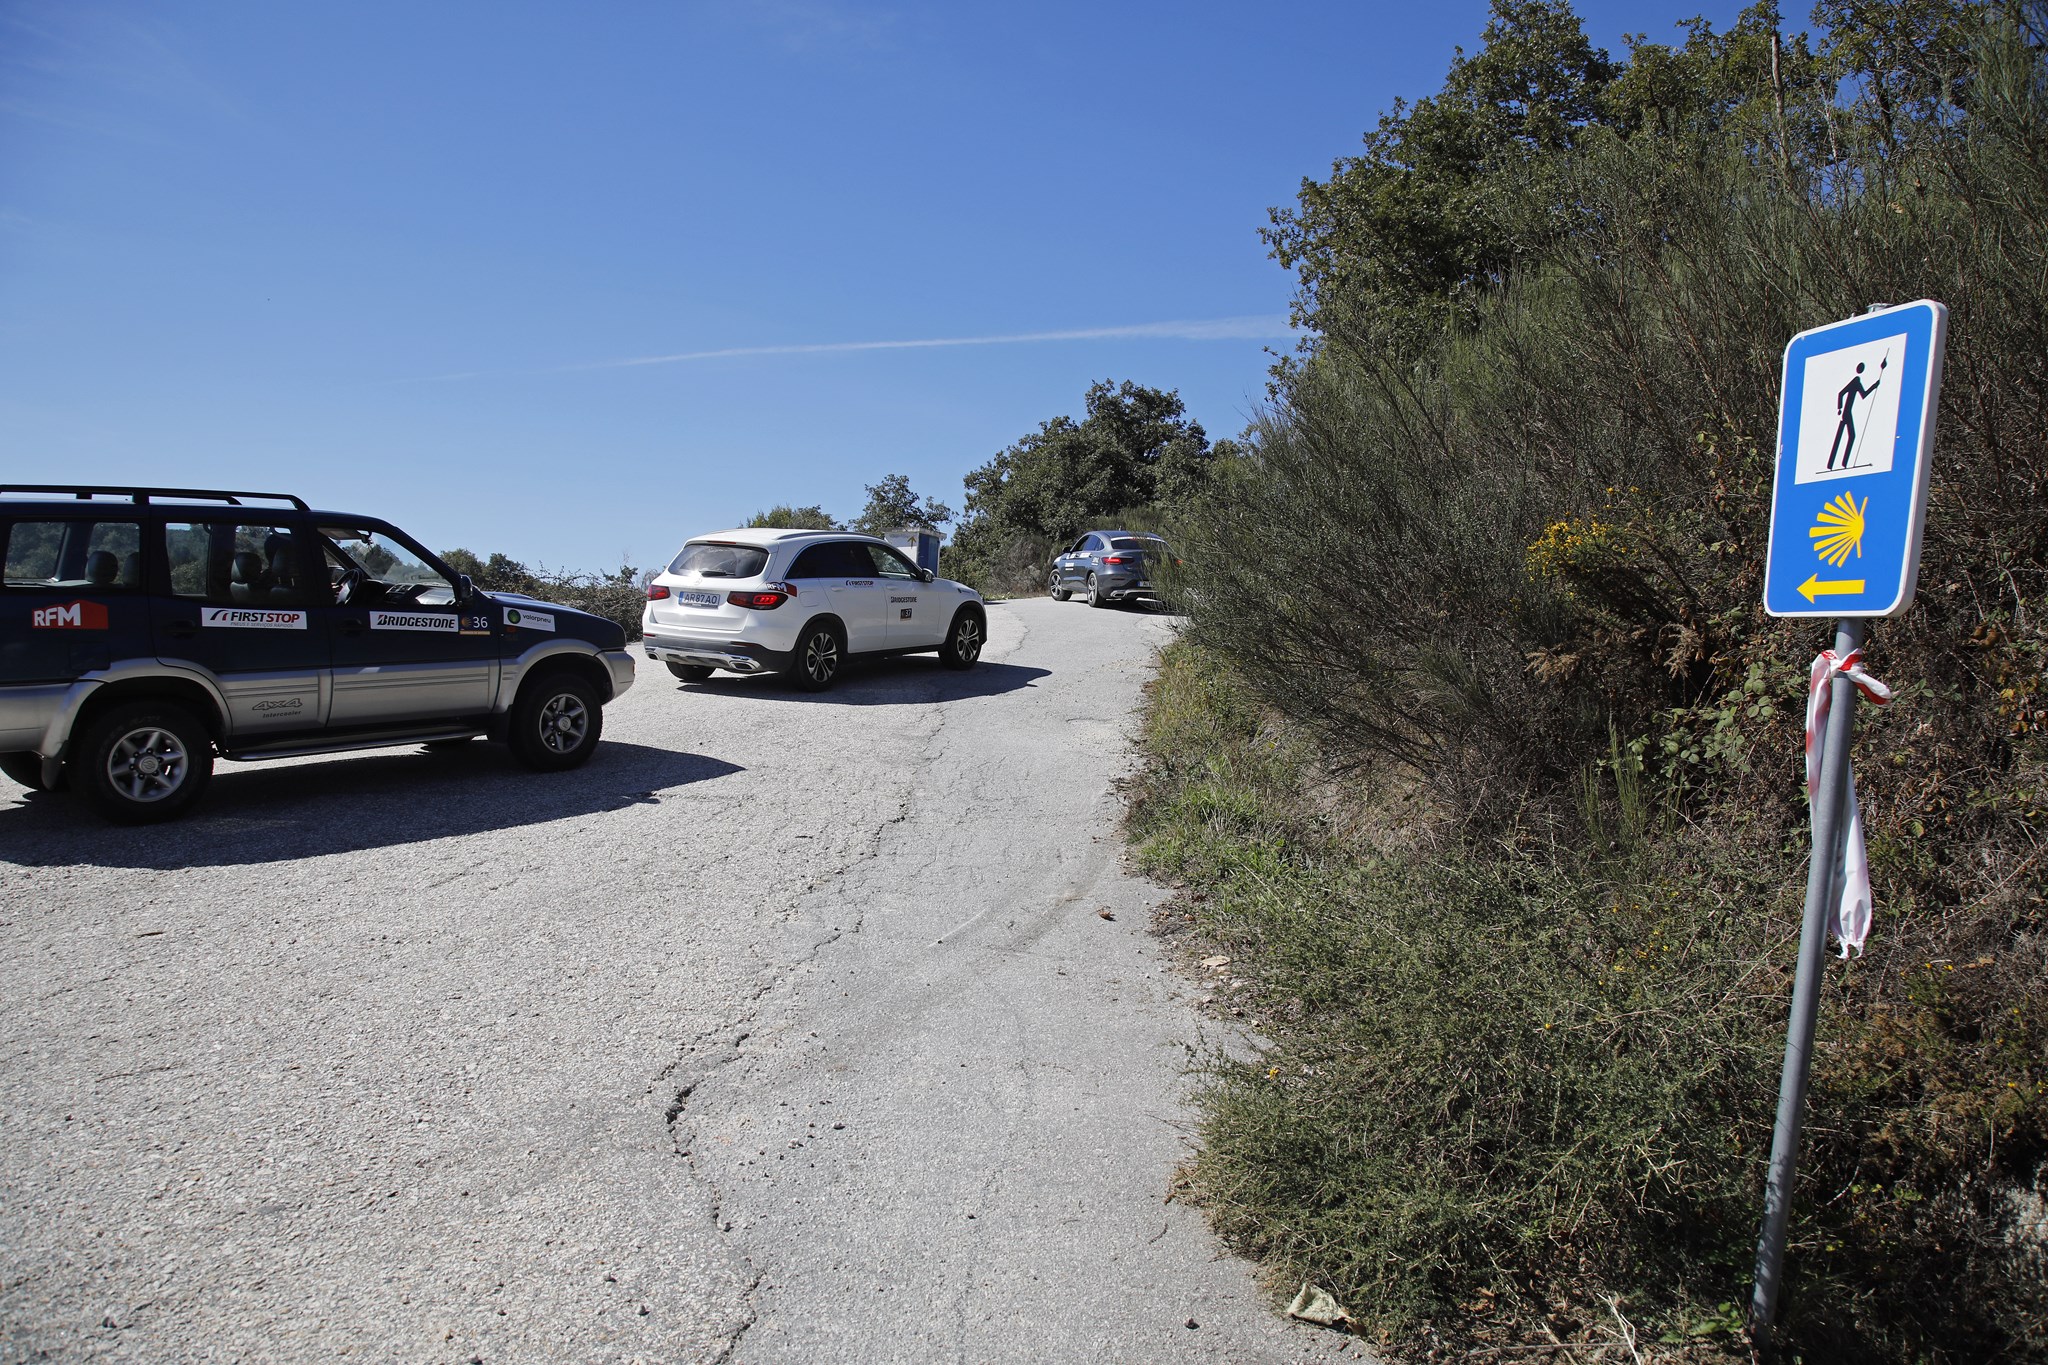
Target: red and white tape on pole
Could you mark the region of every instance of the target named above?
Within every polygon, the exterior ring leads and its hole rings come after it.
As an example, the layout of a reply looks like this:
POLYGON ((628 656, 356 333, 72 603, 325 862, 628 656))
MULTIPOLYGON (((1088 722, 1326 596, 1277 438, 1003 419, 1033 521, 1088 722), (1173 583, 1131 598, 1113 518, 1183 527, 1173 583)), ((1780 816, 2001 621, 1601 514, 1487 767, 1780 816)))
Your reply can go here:
MULTIPOLYGON (((1821 777, 1821 740, 1833 693, 1831 682, 1838 675, 1849 679, 1865 699, 1876 705, 1886 705, 1894 698, 1890 688, 1863 670, 1860 648, 1839 659, 1832 650, 1823 650, 1813 662, 1810 677, 1805 736, 1806 783, 1810 801, 1817 799, 1821 777)), ((1852 948, 1860 957, 1871 924, 1872 898, 1867 851, 1851 767, 1847 786, 1848 822, 1844 844, 1840 898, 1832 913, 1832 929, 1841 946, 1840 955, 1846 959, 1852 948)))

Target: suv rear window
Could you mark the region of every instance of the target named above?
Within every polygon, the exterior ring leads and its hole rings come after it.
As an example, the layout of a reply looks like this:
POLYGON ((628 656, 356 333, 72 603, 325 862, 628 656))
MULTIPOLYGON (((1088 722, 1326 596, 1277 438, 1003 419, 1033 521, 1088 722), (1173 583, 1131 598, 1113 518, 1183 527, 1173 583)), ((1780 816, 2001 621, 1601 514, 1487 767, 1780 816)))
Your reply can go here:
POLYGON ((668 572, 680 575, 690 574, 705 577, 750 578, 758 576, 765 567, 769 557, 767 550, 758 547, 716 542, 693 542, 685 545, 669 566, 668 572))
POLYGON ((1164 542, 1154 537, 1117 537, 1111 539, 1111 547, 1120 550, 1164 550, 1164 542))
POLYGON ((97 592, 130 590, 141 587, 140 526, 133 522, 71 520, 23 521, 4 529, 4 581, 7 588, 38 590, 55 589, 85 589, 97 592))

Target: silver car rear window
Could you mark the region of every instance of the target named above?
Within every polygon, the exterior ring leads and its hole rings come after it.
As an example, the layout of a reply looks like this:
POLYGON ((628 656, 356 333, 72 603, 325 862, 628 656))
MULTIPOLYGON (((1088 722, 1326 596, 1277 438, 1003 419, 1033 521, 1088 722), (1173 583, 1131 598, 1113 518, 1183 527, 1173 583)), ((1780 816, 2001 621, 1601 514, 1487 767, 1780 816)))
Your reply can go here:
POLYGON ((768 551, 760 547, 718 542, 693 542, 685 545, 669 566, 669 572, 680 575, 695 575, 703 577, 752 578, 760 575, 768 560, 768 551))

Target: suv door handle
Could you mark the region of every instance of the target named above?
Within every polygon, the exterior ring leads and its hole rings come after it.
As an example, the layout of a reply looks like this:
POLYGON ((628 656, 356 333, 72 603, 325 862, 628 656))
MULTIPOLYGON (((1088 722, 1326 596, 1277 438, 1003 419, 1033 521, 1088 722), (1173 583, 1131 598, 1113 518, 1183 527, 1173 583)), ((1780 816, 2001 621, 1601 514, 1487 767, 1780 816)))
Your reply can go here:
POLYGON ((337 622, 337 627, 340 633, 347 635, 357 635, 365 632, 369 626, 366 618, 343 618, 337 622))
POLYGON ((167 623, 165 628, 168 634, 178 638, 188 638, 197 634, 198 628, 197 622, 192 620, 175 620, 167 623))

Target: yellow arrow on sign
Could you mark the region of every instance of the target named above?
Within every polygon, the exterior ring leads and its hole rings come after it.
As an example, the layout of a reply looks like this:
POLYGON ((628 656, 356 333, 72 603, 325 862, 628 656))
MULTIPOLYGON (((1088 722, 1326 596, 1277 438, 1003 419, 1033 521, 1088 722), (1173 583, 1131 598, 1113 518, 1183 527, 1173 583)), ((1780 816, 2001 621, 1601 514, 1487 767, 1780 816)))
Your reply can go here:
POLYGON ((1863 594, 1866 589, 1866 579, 1822 581, 1815 574, 1797 589, 1811 604, 1821 595, 1844 595, 1863 594))

